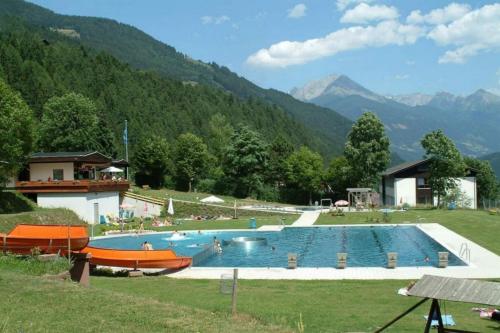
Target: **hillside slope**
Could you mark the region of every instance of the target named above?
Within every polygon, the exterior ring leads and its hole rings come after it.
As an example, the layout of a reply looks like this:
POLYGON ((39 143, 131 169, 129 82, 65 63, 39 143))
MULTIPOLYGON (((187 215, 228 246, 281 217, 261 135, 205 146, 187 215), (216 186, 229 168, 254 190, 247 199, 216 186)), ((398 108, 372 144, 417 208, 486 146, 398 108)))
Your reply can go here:
POLYGON ((202 83, 229 91, 242 98, 256 98, 281 108, 289 115, 306 126, 312 129, 322 143, 322 147, 317 148, 327 155, 338 154, 342 151, 346 135, 350 129, 352 122, 346 118, 331 110, 297 100, 287 94, 271 89, 263 89, 225 68, 213 63, 209 64, 194 60, 187 56, 178 52, 172 47, 158 41, 134 27, 108 19, 59 15, 47 9, 19 0, 1 0, 0 5, 0 14, 21 17, 29 23, 56 29, 68 29, 73 32, 73 37, 84 45, 108 52, 123 61, 137 68, 157 71, 160 75, 185 81, 202 83))
POLYGON ((498 179, 500 179, 500 152, 498 152, 490 154, 480 157, 481 160, 485 160, 490 162, 493 169, 498 179))

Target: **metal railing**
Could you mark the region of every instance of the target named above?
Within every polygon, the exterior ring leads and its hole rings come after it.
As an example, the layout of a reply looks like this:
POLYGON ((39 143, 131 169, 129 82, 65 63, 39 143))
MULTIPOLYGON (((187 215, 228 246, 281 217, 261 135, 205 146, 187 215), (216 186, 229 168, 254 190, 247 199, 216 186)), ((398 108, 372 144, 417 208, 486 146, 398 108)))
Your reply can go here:
POLYGON ((459 253, 459 257, 464 260, 468 263, 470 263, 471 250, 468 244, 468 243, 465 242, 461 244, 461 245, 459 253))

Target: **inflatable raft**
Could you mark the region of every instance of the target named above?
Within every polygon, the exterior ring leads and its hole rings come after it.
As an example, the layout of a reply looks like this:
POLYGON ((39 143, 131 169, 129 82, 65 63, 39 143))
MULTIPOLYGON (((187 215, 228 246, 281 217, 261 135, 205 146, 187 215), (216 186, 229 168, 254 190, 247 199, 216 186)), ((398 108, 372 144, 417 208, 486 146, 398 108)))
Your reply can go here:
POLYGON ((135 269, 144 268, 178 269, 184 268, 191 265, 192 261, 192 257, 183 257, 177 256, 175 252, 171 250, 132 250, 110 249, 87 246, 79 252, 84 253, 91 253, 90 263, 96 265, 131 268, 135 269))
POLYGON ((20 254, 30 254, 35 248, 42 253, 65 253, 69 250, 73 251, 77 251, 81 250, 87 246, 89 239, 86 226, 82 225, 42 225, 20 224, 7 234, 0 234, 0 248, 5 252, 10 252, 20 254))

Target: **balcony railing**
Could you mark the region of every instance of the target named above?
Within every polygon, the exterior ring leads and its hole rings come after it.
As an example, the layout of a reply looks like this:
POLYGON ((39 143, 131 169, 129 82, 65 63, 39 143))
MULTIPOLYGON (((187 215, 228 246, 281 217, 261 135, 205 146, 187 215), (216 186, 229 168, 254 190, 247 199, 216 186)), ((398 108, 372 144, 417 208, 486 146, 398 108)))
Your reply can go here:
POLYGON ((50 181, 16 181, 16 189, 22 193, 65 193, 72 192, 76 193, 89 192, 104 192, 127 191, 130 185, 127 180, 71 180, 67 180, 61 181, 54 180, 50 181))

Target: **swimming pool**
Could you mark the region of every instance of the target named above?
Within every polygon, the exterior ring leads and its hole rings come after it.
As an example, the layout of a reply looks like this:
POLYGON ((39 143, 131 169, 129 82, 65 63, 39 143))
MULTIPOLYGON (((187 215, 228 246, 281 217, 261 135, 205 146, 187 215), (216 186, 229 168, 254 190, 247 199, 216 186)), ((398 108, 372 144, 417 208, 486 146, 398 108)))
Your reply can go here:
POLYGON ((435 241, 424 232, 415 226, 378 226, 286 227, 279 231, 224 231, 220 230, 196 232, 161 233, 104 238, 93 240, 90 245, 98 247, 124 249, 139 249, 144 241, 150 242, 155 249, 172 248, 178 255, 193 256, 193 266, 204 267, 287 267, 288 253, 296 253, 298 258, 298 267, 337 267, 337 253, 344 252, 348 254, 347 267, 385 267, 387 263, 387 252, 398 252, 398 266, 414 267, 419 266, 434 267, 438 266, 438 252, 449 251, 449 266, 465 266, 464 262, 439 243, 435 241), (231 240, 237 237, 257 237, 267 239, 262 244, 250 247, 233 244, 231 240), (214 238, 222 242, 222 254, 212 251, 214 238))

